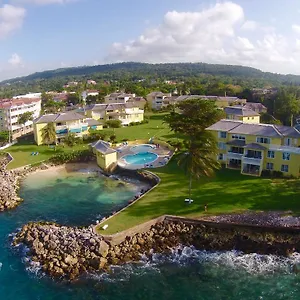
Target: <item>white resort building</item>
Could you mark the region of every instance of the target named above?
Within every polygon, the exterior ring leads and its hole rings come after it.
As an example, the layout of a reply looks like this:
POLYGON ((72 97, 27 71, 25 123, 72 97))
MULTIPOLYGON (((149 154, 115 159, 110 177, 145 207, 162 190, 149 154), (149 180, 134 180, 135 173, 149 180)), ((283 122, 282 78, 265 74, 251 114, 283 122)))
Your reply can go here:
POLYGON ((41 98, 37 96, 38 94, 29 94, 25 95, 17 96, 11 99, 4 99, 0 100, 0 131, 9 131, 11 134, 12 140, 14 140, 22 135, 29 133, 33 131, 33 121, 27 121, 24 125, 19 123, 19 117, 23 114, 27 112, 32 112, 32 119, 39 117, 41 110, 41 98), (34 96, 31 98, 30 96, 34 96))

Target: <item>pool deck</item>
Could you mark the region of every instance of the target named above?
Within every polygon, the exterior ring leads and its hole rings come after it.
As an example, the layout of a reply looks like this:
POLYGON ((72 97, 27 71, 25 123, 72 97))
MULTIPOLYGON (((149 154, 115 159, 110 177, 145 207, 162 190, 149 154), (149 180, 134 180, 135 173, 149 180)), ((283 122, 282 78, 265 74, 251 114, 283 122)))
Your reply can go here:
POLYGON ((142 145, 137 143, 135 144, 125 145, 121 146, 116 149, 118 154, 118 166, 125 169, 135 170, 139 169, 148 168, 156 168, 161 167, 167 164, 169 160, 172 156, 173 155, 173 151, 172 151, 166 147, 160 145, 158 148, 153 148, 148 151, 157 154, 158 158, 153 162, 148 164, 140 164, 142 165, 133 164, 135 165, 129 164, 123 159, 122 159, 125 155, 136 154, 137 152, 132 151, 131 148, 135 146, 142 145))

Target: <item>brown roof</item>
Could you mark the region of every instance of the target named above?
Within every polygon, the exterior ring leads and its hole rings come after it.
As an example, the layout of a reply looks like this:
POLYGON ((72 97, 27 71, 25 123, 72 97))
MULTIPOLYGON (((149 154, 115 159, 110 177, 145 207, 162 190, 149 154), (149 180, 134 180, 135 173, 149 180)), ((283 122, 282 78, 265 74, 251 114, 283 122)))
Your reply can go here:
POLYGON ((39 98, 20 98, 16 99, 0 99, 0 109, 3 108, 9 108, 15 106, 20 106, 26 104, 28 104, 41 101, 41 99, 39 98))

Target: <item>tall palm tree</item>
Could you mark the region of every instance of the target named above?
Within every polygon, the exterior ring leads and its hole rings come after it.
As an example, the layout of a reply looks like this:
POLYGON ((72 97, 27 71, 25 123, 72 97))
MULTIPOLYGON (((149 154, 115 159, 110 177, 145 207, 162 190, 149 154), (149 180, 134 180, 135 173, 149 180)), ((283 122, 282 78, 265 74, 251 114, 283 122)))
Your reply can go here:
POLYGON ((56 135, 55 124, 53 123, 48 123, 42 130, 42 137, 43 143, 49 145, 56 142, 56 135))
POLYGON ((192 181, 194 177, 194 179, 198 179, 201 177, 211 177, 214 173, 215 170, 220 168, 220 165, 216 158, 218 152, 217 145, 216 141, 209 131, 203 131, 195 138, 188 140, 185 144, 187 151, 180 155, 178 161, 178 165, 182 167, 185 171, 185 172, 189 177, 189 200, 191 200, 192 181))

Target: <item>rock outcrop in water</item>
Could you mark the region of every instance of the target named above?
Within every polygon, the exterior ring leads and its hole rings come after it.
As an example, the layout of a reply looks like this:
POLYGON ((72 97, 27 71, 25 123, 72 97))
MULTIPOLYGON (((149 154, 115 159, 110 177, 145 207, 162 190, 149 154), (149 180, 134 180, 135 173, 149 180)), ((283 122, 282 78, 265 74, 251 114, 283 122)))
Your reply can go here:
POLYGON ((72 280, 82 273, 101 270, 106 271, 110 265, 122 264, 132 261, 139 261, 144 254, 150 256, 154 253, 169 253, 175 247, 181 244, 189 246, 193 244, 197 249, 214 250, 230 250, 234 249, 249 253, 272 254, 287 256, 295 251, 300 251, 300 234, 297 230, 293 231, 263 227, 239 226, 216 224, 201 222, 185 222, 170 220, 166 218, 163 222, 155 224, 147 232, 125 237, 124 241, 117 245, 105 241, 103 237, 95 233, 92 227, 86 228, 73 228, 47 223, 31 223, 24 226, 14 239, 14 245, 21 243, 25 244, 30 250, 29 255, 34 262, 38 262, 44 271, 52 277, 64 277, 72 280))

